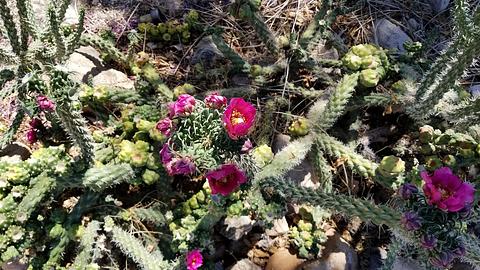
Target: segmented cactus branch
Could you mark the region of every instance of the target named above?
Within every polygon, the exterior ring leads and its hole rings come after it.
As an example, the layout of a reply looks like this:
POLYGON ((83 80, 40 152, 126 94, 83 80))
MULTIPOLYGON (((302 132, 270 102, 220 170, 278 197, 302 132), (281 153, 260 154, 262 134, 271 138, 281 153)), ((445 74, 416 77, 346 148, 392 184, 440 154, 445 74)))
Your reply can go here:
POLYGON ((6 132, 5 132, 0 140, 0 149, 2 149, 13 140, 14 137, 21 125, 25 116, 23 111, 24 110, 19 107, 18 107, 14 118, 11 124, 6 132))
POLYGON ((313 143, 313 139, 312 135, 308 135, 294 141, 290 143, 284 148, 276 154, 272 162, 268 165, 263 168, 260 172, 256 174, 254 179, 254 183, 258 183, 262 179, 273 177, 279 177, 286 173, 293 168, 299 164, 300 164, 310 150, 313 143))
POLYGON ((60 23, 58 19, 57 14, 54 7, 50 6, 47 13, 49 22, 50 32, 53 36, 55 42, 56 48, 56 58, 61 59, 65 56, 66 52, 66 46, 65 41, 63 37, 60 32, 60 23))
POLYGON ((397 227, 400 221, 401 213, 387 206, 381 205, 376 205, 369 201, 355 198, 341 194, 337 194, 333 195, 322 191, 297 186, 293 181, 284 181, 274 178, 269 178, 262 180, 261 185, 266 193, 276 193, 282 197, 287 202, 310 203, 324 208, 333 210, 344 215, 357 216, 366 221, 370 221, 378 225, 384 224, 390 227, 397 227))
POLYGON ((317 175, 319 180, 320 186, 319 188, 326 193, 331 193, 333 190, 333 177, 331 167, 329 163, 325 157, 323 151, 320 150, 317 145, 314 144, 312 154, 312 162, 315 167, 317 175))
POLYGON ((19 39, 16 27, 13 18, 11 11, 7 4, 6 0, 0 0, 0 16, 3 22, 3 24, 7 32, 7 36, 9 40, 12 50, 17 56, 21 56, 21 48, 19 39))
POLYGON ((115 61, 122 65, 127 66, 128 62, 126 56, 114 46, 112 44, 105 40, 97 36, 91 35, 82 35, 80 39, 80 44, 88 46, 89 45, 100 50, 108 55, 115 61))
POLYGON ((79 15, 79 22, 77 28, 75 32, 69 39, 67 43, 67 49, 66 54, 69 55, 74 52, 74 51, 80 44, 80 42, 81 36, 84 30, 85 16, 85 10, 81 8, 79 15))
POLYGON ((107 188, 120 183, 125 182, 132 180, 135 175, 133 170, 129 164, 116 164, 114 165, 108 165, 101 167, 96 168, 92 168, 86 171, 85 175, 82 177, 81 181, 84 186, 98 192, 100 192, 107 188))
POLYGON ((231 61, 235 69, 242 71, 246 71, 250 70, 250 65, 237 53, 226 43, 222 37, 215 34, 212 34, 212 39, 215 44, 219 50, 223 53, 225 57, 231 61))
POLYGON ((476 270, 480 269, 480 251, 479 238, 474 235, 469 234, 465 234, 464 239, 463 237, 463 242, 465 246, 466 254, 461 260, 467 263, 474 267, 475 267, 476 270))
POLYGON ((113 226, 112 231, 112 239, 115 244, 121 249, 123 253, 135 261, 142 269, 147 270, 160 270, 167 269, 168 264, 163 259, 163 255, 158 251, 152 252, 152 253, 147 250, 139 239, 136 238, 131 234, 116 226, 113 226))
POLYGON ((89 164, 93 163, 94 157, 94 151, 93 140, 86 125, 86 121, 78 110, 74 109, 69 103, 65 102, 57 106, 57 114, 60 120, 60 123, 63 127, 74 143, 78 145, 81 150, 82 157, 85 162, 89 164))
POLYGON ((33 17, 33 11, 30 0, 16 0, 16 1, 20 23, 21 35, 21 44, 23 52, 27 51, 29 38, 31 36, 36 37, 36 30, 35 23, 33 17))
MULTIPOLYGON (((371 177, 375 176, 375 171, 377 164, 365 158, 334 138, 324 133, 317 134, 315 142, 322 151, 326 154, 333 157, 339 158, 344 160, 348 167, 355 171, 364 177, 371 177)), ((386 184, 385 182, 380 184, 386 184)))
POLYGON ((340 82, 330 97, 328 102, 322 111, 314 111, 321 108, 314 105, 309 113, 309 119, 312 124, 318 132, 322 132, 333 126, 333 125, 341 115, 343 113, 344 109, 357 85, 359 76, 359 73, 353 73, 355 74, 346 75, 340 82))
POLYGON ((86 266, 92 263, 93 256, 92 251, 95 247, 96 243, 96 239, 99 235, 98 232, 100 229, 100 222, 95 220, 90 222, 86 228, 80 241, 80 251, 76 257, 74 262, 72 268, 76 270, 82 270, 86 266))
POLYGON ((30 190, 27 193, 18 206, 17 211, 16 217, 17 221, 22 222, 26 222, 30 217, 42 200, 51 193, 56 186, 56 182, 54 178, 49 177, 45 175, 41 175, 36 178, 34 183, 30 190))
POLYGON ((472 18, 470 14, 471 10, 468 2, 464 0, 456 0, 454 1, 453 10, 453 16, 455 24, 454 29, 455 27, 456 32, 459 37, 464 37, 470 34, 469 33, 469 32, 473 32, 472 26, 473 26, 472 22, 472 18))

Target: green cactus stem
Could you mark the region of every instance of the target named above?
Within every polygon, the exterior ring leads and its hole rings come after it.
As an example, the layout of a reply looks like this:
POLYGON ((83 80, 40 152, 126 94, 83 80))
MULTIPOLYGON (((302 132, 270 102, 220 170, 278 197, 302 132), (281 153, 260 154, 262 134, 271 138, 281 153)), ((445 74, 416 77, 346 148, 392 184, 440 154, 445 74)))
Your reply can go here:
POLYGON ((278 194, 285 200, 289 202, 308 203, 319 206, 323 208, 330 209, 342 214, 348 215, 357 216, 366 221, 370 221, 379 225, 384 224, 393 228, 398 226, 401 217, 401 213, 385 205, 376 205, 370 201, 354 198, 353 197, 340 194, 331 195, 320 190, 315 190, 308 188, 299 187, 292 181, 284 181, 273 178, 268 178, 261 181, 261 185, 265 192, 269 193, 273 192, 278 194))

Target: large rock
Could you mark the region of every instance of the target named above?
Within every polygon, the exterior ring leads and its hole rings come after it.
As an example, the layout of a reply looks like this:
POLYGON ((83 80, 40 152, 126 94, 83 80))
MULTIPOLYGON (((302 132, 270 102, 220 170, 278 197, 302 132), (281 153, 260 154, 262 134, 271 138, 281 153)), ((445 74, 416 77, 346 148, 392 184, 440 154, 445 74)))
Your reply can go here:
POLYGON ((93 78, 92 82, 93 86, 99 86, 118 87, 128 89, 132 89, 135 87, 134 82, 133 80, 129 79, 127 75, 124 73, 114 69, 109 69, 101 72, 93 78))
POLYGON ((475 84, 477 85, 473 85, 469 87, 469 90, 471 94, 475 97, 480 97, 480 84, 475 84))
POLYGON ((213 41, 211 36, 207 36, 202 39, 196 46, 191 61, 192 64, 202 63, 205 67, 210 68, 214 66, 216 62, 224 57, 223 53, 219 51, 219 50, 213 41))
POLYGON ((433 11, 437 14, 444 11, 448 6, 450 2, 450 0, 429 0, 429 3, 433 11))
POLYGON ((305 270, 355 270, 359 269, 358 256, 354 249, 337 233, 335 232, 327 241, 325 245, 325 249, 322 251, 323 255, 319 260, 307 264, 302 268, 305 270))
POLYGON ((223 224, 227 226, 222 230, 222 234, 226 237, 232 240, 238 240, 249 232, 250 232, 253 226, 254 221, 251 220, 249 216, 242 216, 238 217, 226 217, 223 224))
POLYGON ((423 269, 414 261, 406 258, 402 258, 398 257, 397 258, 394 263, 393 266, 392 270, 419 270, 423 269))
POLYGON ((404 42, 412 42, 411 38, 398 26, 393 23, 387 19, 381 19, 376 21, 375 26, 375 42, 380 46, 384 48, 395 50, 401 53, 405 53, 404 42))
POLYGON ((19 142, 15 142, 13 143, 8 145, 4 148, 0 150, 0 157, 5 156, 13 156, 18 155, 23 160, 25 160, 29 158, 31 154, 31 149, 27 146, 19 142))
POLYGON ((289 232, 289 227, 287 221, 285 217, 282 217, 284 218, 274 220, 272 228, 268 229, 265 231, 268 236, 273 237, 274 237, 285 234, 289 232))
POLYGON ((266 270, 296 270, 300 266, 303 261, 296 256, 290 253, 288 250, 284 249, 280 249, 271 256, 270 257, 266 266, 266 270))
POLYGON ((262 268, 249 260, 245 258, 237 262, 230 270, 262 270, 262 268))
POLYGON ((100 53, 91 46, 82 46, 75 51, 69 58, 66 62, 65 65, 68 71, 70 71, 75 79, 82 82, 86 83, 91 75, 92 77, 98 74, 105 69, 103 65, 102 61, 100 57, 100 53))

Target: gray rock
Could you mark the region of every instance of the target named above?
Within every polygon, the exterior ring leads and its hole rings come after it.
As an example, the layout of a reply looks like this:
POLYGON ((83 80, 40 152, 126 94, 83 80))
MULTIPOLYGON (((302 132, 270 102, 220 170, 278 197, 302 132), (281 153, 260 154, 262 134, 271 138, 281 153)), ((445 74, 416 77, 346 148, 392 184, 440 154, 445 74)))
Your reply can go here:
POLYGON ((448 6, 450 2, 450 0, 430 0, 428 1, 433 11, 437 14, 444 11, 448 6))
POLYGON ((13 156, 18 155, 23 160, 24 160, 28 159, 31 155, 31 149, 27 146, 19 142, 15 142, 8 145, 0 151, 0 157, 5 156, 13 156))
POLYGON ((75 25, 79 23, 79 14, 77 6, 74 0, 68 7, 66 11, 64 21, 63 23, 67 25, 75 25))
POLYGON ((130 80, 126 74, 114 69, 109 69, 101 72, 93 78, 92 82, 93 86, 101 86, 118 87, 128 89, 134 89, 135 85, 133 80, 130 80))
POLYGON ((308 270, 354 270, 359 269, 358 256, 354 249, 336 232, 332 237, 330 237, 325 245, 322 258, 316 261, 307 264, 301 269, 308 270))
MULTIPOLYGON (((301 163, 288 172, 286 176, 290 179, 298 183, 301 187, 318 188, 319 186, 319 182, 317 177, 314 172, 313 166, 308 157, 308 155, 301 163)), ((278 153, 282 149, 290 142, 291 138, 290 136, 282 134, 277 134, 273 143, 272 149, 274 153, 278 153)))
POLYGON ((475 270, 475 267, 472 266, 466 263, 455 262, 451 269, 452 270, 475 270))
POLYGON ((394 263, 393 268, 392 270, 419 270, 423 269, 414 261, 406 258, 402 258, 398 257, 397 258, 394 263))
POLYGON ((222 233, 224 236, 232 240, 238 240, 249 232, 250 232, 253 226, 254 221, 251 220, 249 216, 242 216, 238 217, 229 217, 225 218, 224 223, 225 227, 223 228, 222 233))
POLYGON ((211 36, 207 36, 202 39, 195 47, 191 62, 194 65, 198 63, 202 63, 206 67, 213 67, 218 60, 224 58, 222 51, 221 53, 214 43, 211 36))
POLYGON ((249 260, 245 258, 237 262, 230 270, 261 270, 262 268, 249 260))
POLYGON ((65 64, 67 70, 71 72, 74 78, 79 81, 86 83, 91 75, 92 77, 98 74, 105 69, 103 65, 102 61, 100 57, 100 53, 90 46, 82 46, 75 51, 68 59, 65 64))
POLYGON ((477 85, 473 85, 469 87, 469 90, 471 94, 475 97, 479 97, 480 95, 480 84, 475 84, 477 85))
POLYGON ((412 39, 398 26, 393 23, 387 19, 380 19, 375 22, 375 42, 380 46, 384 48, 396 50, 401 53, 405 53, 404 42, 412 42, 412 39))
POLYGON ((268 229, 266 230, 266 234, 271 237, 273 237, 285 234, 289 232, 289 227, 287 221, 285 217, 282 217, 284 218, 274 220, 273 223, 273 227, 270 229, 268 229))

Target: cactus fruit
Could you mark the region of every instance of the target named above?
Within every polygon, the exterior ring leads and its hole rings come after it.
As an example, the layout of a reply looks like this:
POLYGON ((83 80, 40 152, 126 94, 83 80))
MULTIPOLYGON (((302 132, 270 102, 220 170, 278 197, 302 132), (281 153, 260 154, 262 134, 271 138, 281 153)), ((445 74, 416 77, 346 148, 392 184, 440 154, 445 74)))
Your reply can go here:
POLYGON ((307 119, 305 118, 300 118, 294 121, 293 121, 289 128, 289 131, 292 136, 304 136, 308 134, 309 130, 309 123, 307 119))

